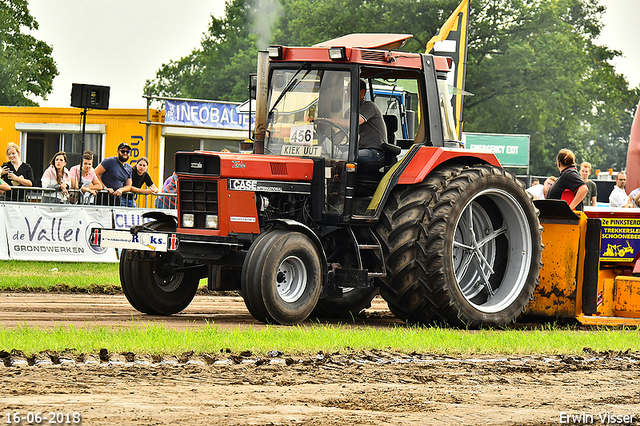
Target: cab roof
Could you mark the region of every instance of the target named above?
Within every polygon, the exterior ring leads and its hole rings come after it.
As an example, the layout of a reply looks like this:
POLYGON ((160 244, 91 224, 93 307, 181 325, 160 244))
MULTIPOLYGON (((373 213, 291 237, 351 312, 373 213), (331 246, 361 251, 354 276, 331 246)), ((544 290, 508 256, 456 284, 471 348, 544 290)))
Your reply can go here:
POLYGON ((391 34, 369 33, 358 33, 354 34, 350 34, 316 44, 311 47, 326 47, 341 46, 353 48, 392 50, 399 48, 409 39, 414 36, 411 34, 391 34))

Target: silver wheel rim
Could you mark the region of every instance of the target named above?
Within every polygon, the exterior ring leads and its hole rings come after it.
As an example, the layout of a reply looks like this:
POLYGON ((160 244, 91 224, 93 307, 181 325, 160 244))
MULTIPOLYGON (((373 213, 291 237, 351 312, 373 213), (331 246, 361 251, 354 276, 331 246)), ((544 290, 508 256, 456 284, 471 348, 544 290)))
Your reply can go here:
POLYGON ((529 229, 527 217, 521 205, 509 192, 499 189, 487 189, 475 195, 465 206, 456 223, 452 254, 456 283, 465 299, 476 309, 485 313, 496 313, 508 308, 520 294, 527 281, 531 262, 532 236, 529 229), (507 256, 505 269, 500 280, 491 280, 497 262, 507 256), (481 204, 483 197, 492 201, 491 213, 497 217, 497 226, 492 223, 490 214, 481 204), (506 242, 497 243, 502 236, 506 237, 506 242), (498 252, 499 246, 507 248, 498 252))
POLYGON ((291 303, 295 302, 301 298, 307 286, 307 271, 304 263, 298 256, 289 256, 282 261, 277 270, 276 275, 276 283, 278 295, 287 303, 291 303))

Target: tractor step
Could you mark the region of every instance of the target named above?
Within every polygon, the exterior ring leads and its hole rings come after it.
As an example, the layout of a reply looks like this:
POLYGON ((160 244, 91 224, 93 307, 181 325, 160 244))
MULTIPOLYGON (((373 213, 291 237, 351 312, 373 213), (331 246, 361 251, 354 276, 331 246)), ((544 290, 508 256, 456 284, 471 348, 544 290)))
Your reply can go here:
POLYGON ((386 270, 382 248, 379 240, 370 227, 353 227, 349 226, 348 228, 351 238, 355 245, 358 264, 359 269, 364 269, 368 271, 368 278, 381 277, 386 277, 386 270))

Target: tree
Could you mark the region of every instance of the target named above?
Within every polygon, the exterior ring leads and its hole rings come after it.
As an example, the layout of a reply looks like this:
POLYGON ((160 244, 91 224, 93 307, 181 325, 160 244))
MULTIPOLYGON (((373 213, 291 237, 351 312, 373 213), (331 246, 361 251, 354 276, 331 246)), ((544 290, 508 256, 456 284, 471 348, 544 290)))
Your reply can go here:
POLYGON ((24 30, 38 30, 38 24, 28 10, 27 0, 0 0, 0 38, 1 42, 0 69, 0 104, 4 105, 27 106, 35 106, 39 105, 31 98, 39 97, 46 98, 52 91, 53 78, 58 75, 57 67, 52 57, 52 47, 30 35, 23 33, 24 30))
POLYGON ((285 14, 282 18, 280 27, 275 39, 277 44, 302 45, 310 45, 351 33, 408 33, 414 36, 404 47, 405 51, 424 52, 427 43, 458 4, 460 0, 431 0, 427 1, 397 0, 287 0, 284 8, 285 14))
POLYGON ((243 0, 227 0, 223 19, 212 16, 212 20, 199 48, 194 50, 190 55, 168 64, 163 64, 155 79, 146 83, 146 87, 150 89, 155 96, 213 99, 227 101, 244 101, 248 95, 248 77, 250 73, 255 73, 258 48, 265 48, 270 39, 271 27, 273 20, 268 17, 275 17, 279 9, 272 0, 257 0, 250 2, 243 0))
MULTIPOLYGON (((471 7, 466 89, 475 95, 466 99, 463 114, 465 131, 530 134, 531 138, 530 172, 541 175, 557 174, 554 158, 561 147, 575 150, 579 161, 590 161, 598 168, 623 168, 625 161, 627 140, 640 89, 631 89, 624 77, 616 73, 610 62, 621 53, 595 43, 602 27, 601 16, 604 11, 598 0, 471 0, 471 7)), ((225 18, 214 18, 200 48, 187 57, 163 66, 153 82, 148 82, 155 94, 212 99, 241 101, 246 99, 247 75, 255 71, 258 35, 262 35, 260 44, 309 45, 350 33, 366 32, 412 33, 414 37, 402 48, 407 51, 424 52, 427 43, 456 7, 461 0, 281 0, 283 5, 277 14, 274 0, 227 0, 225 18), (266 31, 257 31, 258 22, 265 22, 266 31)))
POLYGON ((627 149, 623 142, 628 138, 634 106, 639 94, 638 90, 629 90, 627 81, 613 69, 610 60, 621 54, 594 43, 602 27, 600 17, 605 8, 595 0, 474 0, 472 4, 473 23, 470 30, 467 89, 475 95, 465 101, 465 130, 502 133, 519 133, 531 135, 531 174, 556 175, 555 157, 560 148, 569 148, 575 152, 579 161, 590 161, 600 168, 623 164, 627 149))
POLYGON ((411 51, 424 51, 426 43, 444 19, 442 15, 456 7, 458 0, 433 0, 425 2, 418 2, 407 0, 376 0, 370 1, 348 0, 344 2, 333 0, 283 0, 280 7, 277 0, 227 0, 224 18, 213 17, 200 47, 187 56, 163 65, 157 73, 155 80, 147 81, 146 86, 157 96, 243 101, 247 96, 248 75, 255 72, 257 51, 269 44, 310 45, 352 32, 412 32, 415 36, 404 48, 411 51))

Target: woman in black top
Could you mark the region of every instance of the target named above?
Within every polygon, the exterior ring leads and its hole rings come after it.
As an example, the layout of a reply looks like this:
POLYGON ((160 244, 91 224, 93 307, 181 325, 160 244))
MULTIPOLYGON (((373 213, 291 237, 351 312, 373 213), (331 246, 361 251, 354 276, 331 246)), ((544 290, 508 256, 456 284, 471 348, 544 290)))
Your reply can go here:
MULTIPOLYGON (((20 158, 20 150, 18 145, 14 143, 9 143, 6 150, 6 154, 9 161, 2 164, 2 169, 0 173, 0 177, 9 185, 14 186, 33 187, 34 177, 33 171, 30 165, 21 161, 20 158)), ((25 190, 17 191, 11 191, 11 201, 24 201, 25 190)))
MULTIPOLYGON (((148 169, 148 161, 147 157, 142 157, 138 159, 132 175, 132 183, 131 192, 138 194, 150 194, 157 193, 158 189, 155 185, 147 171, 148 169), (143 184, 147 185, 147 189, 142 189, 143 184)), ((126 195, 128 196, 122 197, 122 206, 135 207, 134 197, 131 193, 126 195)))
POLYGON ((560 172, 560 176, 548 191, 546 198, 551 199, 565 200, 573 210, 583 210, 583 201, 588 189, 577 170, 575 163, 575 156, 572 151, 565 149, 561 149, 557 157, 557 167, 560 172))

